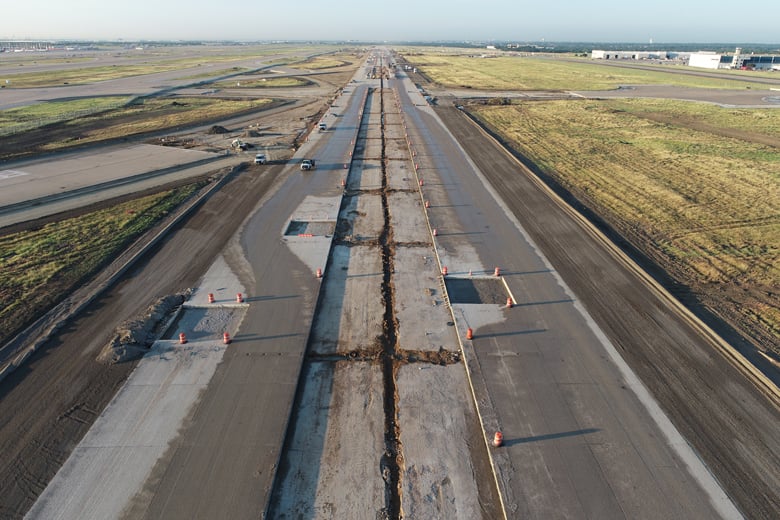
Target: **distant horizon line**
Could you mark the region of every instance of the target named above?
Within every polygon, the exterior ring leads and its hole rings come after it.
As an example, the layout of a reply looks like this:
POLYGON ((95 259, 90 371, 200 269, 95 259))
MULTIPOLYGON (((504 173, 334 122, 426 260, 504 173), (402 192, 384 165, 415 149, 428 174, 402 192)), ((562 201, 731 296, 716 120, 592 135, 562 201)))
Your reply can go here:
POLYGON ((193 39, 161 39, 139 38, 117 38, 113 39, 97 38, 34 38, 30 37, 16 38, 0 37, 0 42, 91 43, 225 43, 245 44, 306 43, 358 43, 379 45, 396 44, 431 44, 454 43, 471 45, 494 44, 530 44, 535 45, 542 44, 546 45, 561 44, 607 44, 611 45, 622 44, 651 46, 664 45, 743 45, 780 46, 780 42, 716 41, 654 41, 652 43, 645 41, 615 40, 551 40, 475 39, 460 40, 456 39, 424 40, 411 39, 395 40, 343 39, 316 39, 312 38, 304 39, 193 39))

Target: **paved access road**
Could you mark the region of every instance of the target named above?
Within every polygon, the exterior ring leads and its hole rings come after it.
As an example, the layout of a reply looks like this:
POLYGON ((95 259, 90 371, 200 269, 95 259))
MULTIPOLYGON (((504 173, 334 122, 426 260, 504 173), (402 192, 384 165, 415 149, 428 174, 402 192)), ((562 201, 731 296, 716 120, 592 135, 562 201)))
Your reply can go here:
POLYGON ((257 518, 263 513, 269 498, 298 381, 320 283, 314 272, 326 265, 330 241, 313 238, 313 250, 301 260, 282 238, 288 223, 309 195, 325 199, 324 205, 302 212, 314 220, 334 223, 339 204, 343 163, 355 134, 360 93, 343 100, 337 125, 322 139, 318 136, 299 151, 296 157, 316 157, 317 169, 302 173, 295 164, 287 167, 293 170, 271 199, 264 202, 246 222, 240 235, 240 245, 228 252, 228 262, 246 287, 249 305, 240 328, 186 425, 167 456, 159 461, 143 492, 131 506, 138 516, 149 518, 257 518))
MULTIPOLYGON (((438 230, 437 246, 443 263, 449 266, 450 277, 466 278, 477 273, 490 276, 498 265, 516 305, 503 311, 502 319, 486 318, 484 309, 497 305, 458 303, 457 294, 450 293, 460 330, 473 327, 475 340, 463 344, 486 434, 501 429, 507 446, 493 452, 493 462, 508 517, 632 517, 650 513, 670 517, 729 517, 737 514, 704 468, 687 468, 687 461, 697 458, 691 453, 674 449, 670 444, 682 442, 675 432, 655 416, 636 395, 642 386, 618 368, 611 356, 608 343, 583 309, 579 294, 564 285, 555 258, 548 260, 486 188, 469 158, 432 113, 421 106, 419 93, 407 81, 398 81, 399 89, 410 98, 406 103, 411 138, 416 144, 419 174, 425 178, 425 197, 431 201, 430 226, 438 230), (474 247, 478 257, 465 253, 474 247)), ((520 174, 516 165, 502 164, 496 152, 474 128, 456 134, 466 137, 466 150, 483 172, 490 170, 510 182, 520 174)), ((585 233, 571 226, 568 218, 540 204, 532 214, 546 234, 567 243, 566 252, 576 258, 589 254, 579 249, 578 237, 585 233)), ((608 277, 603 268, 582 274, 590 279, 608 277)), ((624 277, 622 291, 632 291, 631 282, 624 277)), ((516 201, 525 205, 525 196, 516 201)))
MULTIPOLYGON (((564 445, 556 456, 569 454, 575 458, 561 461, 568 466, 582 455, 572 441, 579 438, 588 457, 598 459, 598 471, 608 479, 610 463, 625 467, 619 480, 625 484, 627 476, 643 474, 639 461, 611 457, 631 445, 639 449, 663 436, 648 429, 631 430, 627 424, 617 430, 628 437, 607 440, 602 436, 612 430, 595 423, 592 406, 625 412, 615 394, 624 391, 622 377, 591 373, 587 368, 605 353, 589 352, 580 333, 574 333, 560 321, 561 308, 574 295, 693 448, 738 507, 747 517, 768 518, 780 516, 780 412, 712 347, 664 301, 660 299, 552 201, 523 167, 487 138, 456 108, 441 108, 436 111, 547 259, 550 265, 526 262, 503 232, 497 232, 481 251, 509 269, 507 279, 521 303, 518 320, 485 330, 474 342, 491 395, 496 401, 499 416, 522 428, 520 435, 508 433, 518 441, 510 450, 528 451, 535 445, 558 443, 564 445), (572 292, 556 289, 540 295, 537 280, 551 267, 572 292), (549 402, 559 399, 567 413, 555 413, 549 402), (549 330, 559 330, 548 343, 538 340, 549 330), (527 401, 518 400, 518 394, 527 396, 527 401)), ((660 511, 685 497, 669 466, 643 458, 655 489, 663 490, 658 510, 643 505, 642 512, 660 511)), ((458 176, 458 161, 449 150, 444 156, 458 195, 477 193, 478 181, 471 176, 458 176)), ((558 487, 565 490, 577 475, 567 470, 560 475, 567 483, 558 487)), ((468 209, 473 202, 463 201, 456 205, 468 209)), ((598 478, 591 478, 587 485, 597 486, 598 478)), ((487 222, 492 231, 496 223, 487 222)))

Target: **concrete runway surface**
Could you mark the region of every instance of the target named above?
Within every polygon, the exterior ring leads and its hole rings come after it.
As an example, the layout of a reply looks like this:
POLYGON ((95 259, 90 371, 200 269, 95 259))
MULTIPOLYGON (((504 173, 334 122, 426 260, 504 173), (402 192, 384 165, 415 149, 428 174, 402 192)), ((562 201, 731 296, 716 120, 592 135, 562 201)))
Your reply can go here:
POLYGON ((0 416, 10 417, 23 405, 41 408, 37 425, 10 421, 0 426, 6 466, 34 460, 25 436, 49 427, 53 432, 35 447, 49 453, 40 480, 1 484, 9 491, 1 515, 37 518, 258 518, 491 518, 500 517, 697 518, 767 516, 777 512, 778 473, 759 469, 777 467, 779 413, 695 331, 614 256, 455 109, 432 110, 409 79, 365 80, 361 69, 356 86, 332 104, 328 132, 313 135, 294 158, 316 157, 317 170, 301 173, 295 164, 241 174, 129 276, 19 371, 1 384, 0 416), (130 313, 151 295, 185 287, 196 289, 170 334, 186 330, 191 344, 163 340, 136 366, 96 367, 93 360, 105 337, 99 324, 130 313), (120 371, 128 377, 115 397, 89 394, 99 379, 120 371), (83 374, 79 383, 40 379, 57 365, 83 374), (498 429, 505 435, 502 448, 489 446, 498 429), (230 331, 232 344, 220 344, 221 331, 230 331), (203 302, 210 291, 218 296, 214 306, 203 302), (77 447, 67 441, 84 436, 77 447), (55 417, 51 409, 70 410, 55 417))

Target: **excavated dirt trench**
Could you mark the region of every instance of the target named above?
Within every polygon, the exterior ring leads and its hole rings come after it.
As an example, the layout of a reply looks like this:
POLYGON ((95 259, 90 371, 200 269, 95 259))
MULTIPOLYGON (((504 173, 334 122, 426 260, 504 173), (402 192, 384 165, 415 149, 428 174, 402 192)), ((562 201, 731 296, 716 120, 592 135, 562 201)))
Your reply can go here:
POLYGON ((394 310, 394 299, 392 274, 394 270, 394 256, 393 231, 390 218, 388 199, 388 184, 386 164, 385 114, 383 93, 380 89, 380 109, 382 190, 381 195, 383 218, 383 228, 379 238, 381 249, 383 276, 381 290, 385 311, 383 323, 383 334, 381 340, 383 347, 382 370, 384 381, 385 443, 385 453, 382 460, 383 477, 387 483, 385 505, 389 518, 396 518, 400 517, 400 469, 404 463, 400 446, 397 408, 398 398, 396 382, 397 368, 394 358, 398 349, 397 320, 394 310))
MULTIPOLYGON (((381 332, 348 350, 319 352, 313 344, 318 339, 311 339, 303 373, 310 373, 318 365, 326 364, 335 371, 354 363, 357 370, 368 365, 379 369, 381 376, 381 389, 383 420, 382 452, 378 459, 384 490, 384 503, 376 518, 399 519, 403 517, 402 497, 404 468, 404 459, 399 420, 399 403, 398 372, 401 367, 410 364, 445 366, 461 363, 460 351, 404 349, 400 346, 398 330, 398 312, 394 286, 396 247, 430 246, 426 244, 395 243, 389 198, 390 194, 400 190, 391 188, 388 178, 386 148, 384 90, 380 88, 369 92, 369 100, 374 96, 378 97, 380 114, 381 166, 381 188, 365 189, 345 188, 339 213, 339 219, 333 232, 333 244, 351 249, 377 249, 381 264, 381 273, 375 273, 380 286, 378 293, 381 297, 381 332), (354 224, 348 220, 365 216, 348 212, 356 197, 378 197, 381 201, 381 227, 378 237, 371 239, 355 240, 352 235, 354 224)), ((297 471, 283 458, 279 478, 275 486, 269 517, 286 517, 285 508, 288 479, 295 479, 297 471)), ((302 400, 309 378, 303 378, 304 387, 299 388, 285 451, 297 449, 290 444, 296 428, 308 421, 302 400)), ((329 286, 322 287, 326 297, 321 296, 315 315, 315 324, 327 305, 329 286)), ((348 267, 336 263, 332 254, 325 272, 337 272, 348 267)), ((358 136, 355 150, 365 149, 366 136, 358 136)), ((326 342, 332 347, 338 347, 339 337, 329 337, 326 342)), ((316 499, 310 505, 314 510, 316 499)), ((335 394, 332 399, 339 400, 335 394)))

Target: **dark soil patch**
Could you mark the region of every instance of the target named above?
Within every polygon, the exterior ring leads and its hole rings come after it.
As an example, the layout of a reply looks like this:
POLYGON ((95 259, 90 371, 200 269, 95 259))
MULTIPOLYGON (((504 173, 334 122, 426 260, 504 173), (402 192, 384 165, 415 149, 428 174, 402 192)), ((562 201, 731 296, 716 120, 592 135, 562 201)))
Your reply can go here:
POLYGON ((333 235, 336 228, 335 222, 327 221, 302 221, 294 220, 289 223, 287 230, 285 232, 285 236, 295 236, 303 234, 317 236, 328 236, 333 235))
POLYGON ((500 278, 461 278, 446 277, 445 282, 451 304, 505 304, 508 296, 505 285, 500 278))

